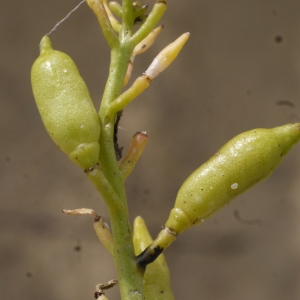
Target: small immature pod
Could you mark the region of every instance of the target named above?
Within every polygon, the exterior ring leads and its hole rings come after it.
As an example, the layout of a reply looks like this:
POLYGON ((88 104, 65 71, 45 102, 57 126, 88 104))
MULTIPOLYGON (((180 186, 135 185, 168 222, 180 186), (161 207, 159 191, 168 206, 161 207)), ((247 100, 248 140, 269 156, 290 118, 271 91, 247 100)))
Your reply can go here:
POLYGON ((244 192, 251 187, 269 177, 281 161, 283 157, 294 145, 300 138, 300 123, 296 124, 290 124, 271 129, 256 129, 238 135, 226 144, 211 158, 188 177, 181 187, 176 198, 175 206, 171 211, 169 218, 166 223, 166 227, 171 228, 177 235, 190 227, 202 222, 231 201, 235 197, 244 192))
POLYGON ((134 58, 136 57, 132 56, 128 64, 128 66, 124 79, 123 86, 126 86, 131 76, 134 64, 134 58))
POLYGON ((122 18, 123 14, 123 10, 121 5, 116 1, 110 1, 108 4, 111 11, 119 17, 122 18))
POLYGON ((107 0, 104 0, 103 3, 104 6, 108 17, 110 21, 112 27, 116 32, 120 32, 121 26, 120 22, 116 19, 112 12, 111 13, 110 7, 107 3, 107 0))
MULTIPOLYGON (((171 289, 170 282, 170 275, 168 267, 165 259, 162 253, 153 263, 147 265, 144 277, 144 290, 145 300, 175 300, 171 289)), ((134 222, 134 232, 133 239, 135 251, 136 255, 139 255, 144 249, 151 244, 152 240, 146 225, 144 221, 141 217, 137 217, 134 222)))
POLYGON ((188 39, 190 35, 190 33, 188 32, 183 34, 172 43, 170 44, 166 47, 159 53, 145 72, 145 75, 151 79, 155 78, 157 76, 170 65, 177 56, 188 39))
POLYGON ((105 248, 111 253, 112 253, 113 249, 112 250, 113 244, 113 238, 108 226, 108 225, 101 217, 97 217, 96 219, 95 217, 94 228, 96 233, 99 239, 105 248))
POLYGON ((75 64, 69 56, 59 51, 53 50, 49 36, 44 36, 40 44, 40 55, 33 64, 31 72, 31 80, 33 92, 36 103, 44 124, 50 136, 62 151, 69 155, 69 158, 83 169, 87 169, 94 166, 98 163, 99 151, 99 142, 100 128, 98 116, 85 83, 81 77, 75 64))
POLYGON ((159 34, 162 30, 163 29, 163 25, 160 26, 152 30, 146 38, 144 39, 138 44, 135 47, 132 54, 134 56, 141 54, 150 48, 153 44, 159 34))
POLYGON ((119 165, 119 169, 122 175, 122 178, 125 179, 129 176, 142 153, 147 143, 148 139, 146 132, 137 132, 133 137, 128 151, 126 155, 119 165))

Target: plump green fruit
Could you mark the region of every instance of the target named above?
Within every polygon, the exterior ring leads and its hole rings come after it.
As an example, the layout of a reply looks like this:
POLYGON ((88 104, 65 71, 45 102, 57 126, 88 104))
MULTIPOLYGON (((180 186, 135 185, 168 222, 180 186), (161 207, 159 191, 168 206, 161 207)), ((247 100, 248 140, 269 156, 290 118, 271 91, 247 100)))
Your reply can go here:
MULTIPOLYGON (((168 267, 165 259, 163 253, 152 263, 146 266, 146 270, 144 276, 144 290, 145 300, 175 300, 171 289, 170 282, 170 275, 168 267)), ((134 232, 133 239, 135 251, 135 254, 138 255, 150 245, 152 241, 150 234, 144 221, 141 217, 136 217, 134 224, 134 232)))
POLYGON ((202 222, 231 201, 235 197, 253 186, 269 177, 281 161, 283 157, 293 146, 300 138, 300 123, 296 124, 290 124, 272 129, 256 129, 241 134, 232 139, 226 144, 211 158, 188 177, 179 190, 174 207, 171 211, 166 227, 170 228, 177 234, 196 224, 202 222))
POLYGON ((81 77, 75 64, 69 56, 59 51, 53 50, 49 37, 45 36, 41 41, 40 46, 40 55, 33 64, 31 72, 31 80, 34 97, 43 122, 50 136, 62 151, 69 155, 69 158, 83 169, 87 169, 96 165, 99 157, 99 142, 100 128, 98 116, 90 96, 87 86, 81 77))

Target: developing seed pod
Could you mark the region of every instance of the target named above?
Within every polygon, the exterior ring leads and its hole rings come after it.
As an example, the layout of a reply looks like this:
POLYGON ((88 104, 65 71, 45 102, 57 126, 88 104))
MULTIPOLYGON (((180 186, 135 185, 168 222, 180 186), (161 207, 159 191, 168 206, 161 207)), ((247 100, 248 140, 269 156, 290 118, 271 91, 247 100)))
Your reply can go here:
POLYGON ((135 47, 133 51, 132 56, 134 56, 139 55, 143 53, 151 47, 159 34, 162 30, 164 26, 162 25, 161 25, 151 31, 148 36, 144 39, 138 44, 135 47))
POLYGON ((110 21, 112 27, 116 32, 120 32, 121 28, 121 24, 120 23, 115 17, 112 12, 111 13, 110 7, 107 3, 107 0, 104 0, 103 3, 103 4, 105 8, 105 10, 110 21))
POLYGON ((129 176, 133 169, 136 163, 143 152, 148 140, 148 136, 147 136, 146 132, 137 132, 133 137, 128 151, 126 155, 119 165, 119 169, 121 173, 123 179, 125 179, 129 176))
POLYGON ((121 5, 116 1, 110 1, 108 4, 111 11, 119 17, 122 18, 123 16, 123 10, 121 5))
POLYGON ((227 204, 235 197, 244 192, 256 184, 268 178, 279 164, 284 156, 300 140, 300 123, 295 124, 290 124, 271 129, 257 129, 245 132, 235 137, 226 144, 211 158, 190 175, 183 184, 178 193, 175 204, 164 227, 153 242, 136 258, 136 262, 143 268, 153 261, 168 247, 175 241, 177 236, 185 230, 204 221, 213 214, 227 204))
POLYGON ((254 185, 268 178, 279 164, 284 156, 300 138, 300 123, 296 124, 290 124, 272 129, 256 129, 238 135, 226 144, 211 158, 188 177, 181 187, 178 193, 175 204, 166 223, 166 227, 170 228, 177 234, 178 234, 190 227, 204 221, 214 213, 230 202, 233 198, 242 193, 254 185))
POLYGON ((155 58, 151 64, 145 72, 145 75, 151 79, 153 79, 157 76, 170 65, 177 56, 188 39, 190 35, 190 33, 188 32, 183 34, 173 42, 163 49, 155 58))
POLYGON ((99 239, 105 248, 112 254, 113 248, 112 250, 113 244, 113 238, 108 225, 101 217, 97 217, 96 219, 95 217, 94 228, 96 233, 99 239))
POLYGON ((34 97, 43 122, 50 136, 62 151, 69 155, 69 158, 83 169, 87 169, 94 166, 98 163, 99 151, 99 142, 100 128, 98 116, 85 83, 81 77, 75 64, 69 56, 59 51, 53 50, 49 37, 45 36, 41 41, 40 46, 40 55, 33 64, 31 72, 31 80, 34 97))
MULTIPOLYGON (((170 282, 170 275, 168 267, 165 259, 162 253, 153 263, 148 265, 145 272, 144 277, 144 290, 145 300, 175 300, 171 289, 170 282)), ((135 251, 136 255, 140 254, 152 241, 151 237, 144 221, 141 217, 137 217, 134 222, 134 232, 133 239, 135 251)))

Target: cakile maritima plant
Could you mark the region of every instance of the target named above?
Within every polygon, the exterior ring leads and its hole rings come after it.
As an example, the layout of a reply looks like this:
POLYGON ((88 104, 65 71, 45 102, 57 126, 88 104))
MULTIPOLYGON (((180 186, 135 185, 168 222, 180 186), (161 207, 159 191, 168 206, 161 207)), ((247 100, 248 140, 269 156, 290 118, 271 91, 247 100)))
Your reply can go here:
POLYGON ((117 1, 95 0, 86 0, 87 3, 96 15, 111 51, 111 62, 107 81, 98 114, 93 104, 87 87, 72 59, 66 54, 53 49, 49 36, 44 36, 40 43, 40 54, 32 66, 31 80, 34 97, 43 122, 49 135, 60 149, 68 155, 71 161, 83 169, 86 175, 100 193, 108 208, 111 230, 103 219, 93 210, 85 208, 63 211, 69 214, 91 214, 94 218, 94 228, 99 239, 112 256, 116 267, 118 279, 97 285, 95 299, 107 299, 104 291, 118 283, 122 300, 159 299, 163 300, 174 299, 170 284, 170 277, 168 268, 162 252, 184 231, 195 225, 200 224, 240 194, 270 176, 275 168, 279 165, 283 157, 300 140, 300 124, 289 124, 270 129, 255 129, 240 134, 228 142, 207 161, 189 176, 179 190, 175 203, 163 228, 153 241, 141 216, 135 219, 133 229, 129 223, 127 202, 125 188, 125 181, 132 171, 147 143, 148 137, 145 132, 137 132, 133 137, 127 153, 122 160, 122 151, 117 142, 117 127, 122 112, 129 103, 149 87, 151 81, 170 65, 177 56, 191 34, 185 33, 160 52, 149 67, 129 88, 125 88, 131 75, 135 56, 141 54, 151 46, 164 27, 157 25, 167 8, 167 1, 157 0, 148 15, 148 5, 143 5, 139 1, 123 0, 121 6, 117 1))

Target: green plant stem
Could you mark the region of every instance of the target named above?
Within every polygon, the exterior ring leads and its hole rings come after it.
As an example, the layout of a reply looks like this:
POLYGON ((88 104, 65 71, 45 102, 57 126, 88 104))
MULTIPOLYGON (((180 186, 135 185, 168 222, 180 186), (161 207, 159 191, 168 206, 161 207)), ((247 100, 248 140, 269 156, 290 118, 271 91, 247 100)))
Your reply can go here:
MULTIPOLYGON (((88 171, 87 176, 94 184, 106 203, 108 209, 113 237, 112 255, 116 266, 122 300, 140 300, 144 299, 143 285, 144 271, 136 262, 128 211, 126 195, 124 184, 124 179, 117 163, 114 146, 114 131, 116 115, 119 111, 113 111, 108 115, 108 111, 110 104, 120 96, 124 83, 124 79, 133 50, 138 41, 142 38, 142 35, 137 36, 135 40, 131 40, 134 18, 132 0, 122 0, 122 26, 119 35, 118 41, 116 41, 114 32, 108 22, 108 18, 104 8, 102 0, 89 0, 90 5, 97 16, 107 41, 111 48, 111 61, 108 79, 105 88, 99 112, 100 130, 100 137, 99 141, 100 145, 99 167, 88 171)), ((165 9, 160 3, 155 5, 155 13, 150 17, 150 21, 144 29, 144 36, 153 29, 159 18, 163 13, 165 9)))
POLYGON ((119 170, 115 155, 113 138, 115 121, 115 115, 111 115, 108 119, 106 115, 109 104, 119 96, 123 87, 123 83, 129 60, 133 49, 128 45, 122 45, 113 49, 111 55, 111 63, 108 80, 105 89, 99 114, 100 122, 100 164, 105 176, 112 186, 115 191, 121 199, 125 197, 124 185, 119 170))
POLYGON ((121 200, 112 189, 110 185, 106 180, 101 170, 97 168, 87 173, 88 178, 93 182, 97 189, 104 199, 107 205, 110 217, 111 227, 113 234, 113 254, 112 254, 117 270, 118 277, 121 295, 122 300, 140 300, 144 299, 143 292, 143 271, 135 262, 135 258, 132 238, 131 229, 128 220, 128 210, 124 208, 121 200))
POLYGON ((122 9, 123 13, 122 18, 122 28, 120 34, 120 39, 121 43, 130 37, 131 38, 134 19, 133 13, 132 0, 123 0, 122 3, 122 9))
MULTIPOLYGON (((143 288, 143 271, 135 261, 135 255, 132 238, 132 232, 129 221, 127 202, 124 184, 124 180, 121 175, 115 155, 114 144, 114 137, 115 115, 106 116, 107 110, 109 106, 121 93, 125 76, 133 49, 132 43, 128 43, 126 39, 122 41, 121 35, 120 38, 120 44, 115 44, 111 50, 111 61, 107 83, 104 92, 99 113, 100 127, 100 168, 89 172, 88 177, 94 184, 106 202, 108 209, 113 237, 113 258, 116 266, 122 300, 140 300, 144 299, 143 288)), ((123 5, 123 9, 128 10, 128 7, 123 5)), ((125 1, 129 5, 129 1, 125 1)))

